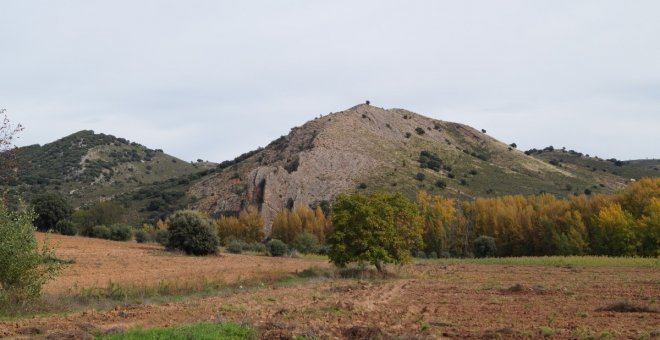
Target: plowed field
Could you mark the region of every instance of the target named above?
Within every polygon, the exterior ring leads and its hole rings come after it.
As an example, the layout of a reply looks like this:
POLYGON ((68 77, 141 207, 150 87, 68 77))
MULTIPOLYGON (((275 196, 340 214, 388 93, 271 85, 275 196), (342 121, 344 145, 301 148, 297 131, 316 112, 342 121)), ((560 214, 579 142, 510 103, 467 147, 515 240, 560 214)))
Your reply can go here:
MULTIPOLYGON (((83 337, 95 332, 140 327, 168 326, 203 321, 239 321, 254 327, 263 339, 285 339, 294 337, 374 339, 381 338, 450 338, 459 339, 552 337, 557 338, 652 338, 660 335, 660 315, 656 312, 630 312, 596 311, 601 307, 623 301, 657 310, 660 299, 660 271, 656 268, 538 267, 461 264, 446 265, 426 263, 405 266, 398 277, 384 280, 315 279, 294 285, 271 285, 261 289, 189 299, 162 304, 119 304, 112 310, 91 310, 65 315, 54 315, 0 322, 0 335, 11 337, 83 337)), ((62 291, 75 282, 79 285, 119 281, 146 281, 183 275, 201 276, 220 273, 228 280, 256 275, 263 271, 295 271, 311 266, 326 266, 326 261, 294 259, 275 259, 262 256, 239 255, 207 258, 162 255, 158 247, 75 238, 60 238, 58 256, 77 260, 60 278, 48 286, 48 292, 62 291)))

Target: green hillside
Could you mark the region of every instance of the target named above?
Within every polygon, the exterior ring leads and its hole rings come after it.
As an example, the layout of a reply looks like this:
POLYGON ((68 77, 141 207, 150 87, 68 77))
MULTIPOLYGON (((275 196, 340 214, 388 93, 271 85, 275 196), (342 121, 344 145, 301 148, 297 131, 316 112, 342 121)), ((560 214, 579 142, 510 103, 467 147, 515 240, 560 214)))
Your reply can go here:
POLYGON ((6 187, 10 187, 12 192, 21 194, 27 200, 36 195, 46 192, 56 192, 62 194, 75 206, 81 206, 101 200, 107 200, 121 194, 134 191, 144 185, 198 172, 208 165, 191 164, 166 154, 161 150, 150 149, 137 143, 105 134, 98 134, 86 129, 43 146, 35 145, 19 148, 17 152, 17 170, 11 181, 2 184, 6 187))

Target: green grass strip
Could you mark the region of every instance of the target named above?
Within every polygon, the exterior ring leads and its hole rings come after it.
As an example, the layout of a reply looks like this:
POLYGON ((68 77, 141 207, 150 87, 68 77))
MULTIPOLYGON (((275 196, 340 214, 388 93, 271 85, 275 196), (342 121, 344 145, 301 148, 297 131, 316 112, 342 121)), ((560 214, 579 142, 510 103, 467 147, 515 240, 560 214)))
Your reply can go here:
POLYGON ((190 340, 188 339, 202 340, 227 339, 225 340, 252 339, 256 338, 254 331, 250 328, 234 323, 215 323, 203 322, 189 325, 167 328, 137 329, 121 333, 106 335, 98 335, 95 339, 118 340, 144 340, 142 339, 151 340, 190 340))
POLYGON ((494 258, 464 259, 453 258, 443 259, 415 260, 421 263, 458 264, 508 265, 515 266, 549 266, 562 267, 566 266, 587 267, 646 267, 653 268, 660 267, 660 259, 656 258, 624 257, 590 256, 544 256, 540 257, 516 257, 494 258))

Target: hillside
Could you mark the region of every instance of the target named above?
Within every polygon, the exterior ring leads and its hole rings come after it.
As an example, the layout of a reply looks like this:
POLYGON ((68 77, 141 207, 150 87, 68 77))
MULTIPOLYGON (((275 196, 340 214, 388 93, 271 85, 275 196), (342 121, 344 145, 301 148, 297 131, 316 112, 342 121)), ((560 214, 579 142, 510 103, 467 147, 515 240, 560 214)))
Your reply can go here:
MULTIPOLYGON (((587 171, 576 165, 550 163, 545 153, 529 155, 495 139, 483 132, 462 124, 436 120, 402 109, 384 109, 368 105, 359 105, 347 110, 316 118, 276 140, 263 149, 257 150, 244 159, 207 178, 193 184, 188 193, 196 199, 195 207, 215 215, 234 214, 249 205, 258 205, 268 222, 278 210, 303 205, 314 206, 333 199, 338 193, 356 191, 372 192, 377 190, 400 191, 411 199, 419 189, 468 200, 478 196, 493 196, 509 194, 535 194, 546 192, 561 196, 575 193, 592 192, 609 192, 622 188, 627 180, 636 176, 620 176, 611 171, 606 173, 587 171)), ((653 165, 660 165, 659 161, 652 161, 643 168, 653 165)), ((625 165, 632 169, 638 169, 632 162, 625 165)), ((655 169, 644 172, 652 174, 655 169)))
POLYGON ((125 207, 132 223, 151 222, 176 210, 190 207, 206 211, 213 216, 233 214, 250 205, 260 207, 268 225, 275 213, 287 207, 327 205, 341 192, 400 191, 412 200, 418 190, 464 199, 511 194, 536 194, 545 192, 561 196, 586 193, 606 193, 622 189, 630 179, 659 175, 660 160, 617 161, 591 157, 572 150, 548 148, 522 152, 478 130, 462 124, 437 120, 402 109, 384 109, 368 105, 359 105, 347 110, 315 118, 262 148, 243 154, 233 160, 220 163, 189 163, 125 139, 89 131, 81 131, 48 144, 23 147, 18 150, 18 165, 13 182, 0 184, 27 199, 44 192, 60 192, 76 207, 104 200, 113 200, 125 207))
POLYGON ((104 134, 97 134, 86 129, 42 146, 36 145, 19 148, 17 152, 17 167, 13 182, 3 183, 28 199, 34 195, 48 191, 62 193, 75 207, 101 200, 108 200, 119 194, 133 191, 141 186, 196 172, 205 167, 212 166, 205 163, 191 164, 166 154, 161 150, 154 150, 128 140, 104 134))

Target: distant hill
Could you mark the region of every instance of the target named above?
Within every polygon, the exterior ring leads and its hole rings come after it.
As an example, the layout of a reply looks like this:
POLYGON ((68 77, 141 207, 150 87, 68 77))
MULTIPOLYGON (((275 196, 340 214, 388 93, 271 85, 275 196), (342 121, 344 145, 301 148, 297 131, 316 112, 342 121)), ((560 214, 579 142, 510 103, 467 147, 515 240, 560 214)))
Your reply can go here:
POLYGON ((571 194, 609 192, 622 188, 629 179, 659 174, 660 161, 630 161, 618 166, 608 161, 592 160, 560 151, 556 154, 545 152, 527 154, 490 136, 485 132, 462 124, 437 120, 402 109, 384 109, 368 105, 359 105, 344 111, 319 117, 299 127, 294 127, 289 134, 274 141, 264 149, 255 151, 240 161, 192 185, 188 193, 195 198, 194 207, 216 214, 233 214, 249 205, 259 206, 268 222, 280 209, 302 205, 316 205, 333 200, 338 193, 358 191, 371 192, 381 190, 402 192, 411 199, 420 189, 452 197, 471 199, 481 196, 493 196, 511 194, 537 194, 543 192, 563 196, 571 194), (600 170, 591 171, 594 166, 600 170))
POLYGON ((83 130, 48 144, 22 147, 17 150, 17 167, 14 180, 3 184, 20 193, 28 199, 33 196, 47 191, 61 193, 75 206, 81 206, 101 200, 109 200, 120 194, 133 191, 141 186, 197 172, 201 169, 214 166, 214 164, 199 163, 191 164, 166 154, 161 150, 153 150, 129 140, 87 130, 83 130))
POLYGON ((521 151, 490 136, 486 132, 462 124, 437 120, 402 109, 384 109, 369 105, 358 105, 347 110, 315 118, 266 146, 221 163, 189 163, 125 139, 89 131, 81 131, 51 143, 19 148, 16 180, 3 186, 27 198, 46 191, 60 192, 76 206, 84 206, 102 200, 112 200, 127 208, 134 223, 164 217, 175 210, 189 207, 206 211, 212 216, 235 214, 250 205, 259 207, 268 225, 277 211, 288 207, 326 205, 342 192, 398 191, 412 199, 418 190, 464 199, 512 194, 538 194, 544 192, 560 196, 614 192, 622 188, 632 179, 660 175, 660 160, 604 160, 579 153, 550 147, 521 151))

